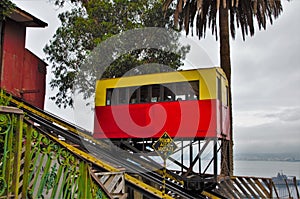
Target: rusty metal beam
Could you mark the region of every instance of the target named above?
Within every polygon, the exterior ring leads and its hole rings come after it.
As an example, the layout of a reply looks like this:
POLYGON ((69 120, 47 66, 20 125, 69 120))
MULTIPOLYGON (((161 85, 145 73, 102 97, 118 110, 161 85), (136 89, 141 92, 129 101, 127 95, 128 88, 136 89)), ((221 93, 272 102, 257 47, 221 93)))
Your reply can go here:
POLYGON ((278 199, 279 197, 276 187, 274 185, 272 180, 271 179, 267 179, 263 178, 262 180, 266 186, 267 187, 269 188, 270 192, 270 194, 272 194, 270 197, 271 199, 273 196, 273 193, 272 190, 274 186, 275 193, 278 199))
POLYGON ((270 191, 271 191, 273 190, 267 191, 269 190, 266 190, 265 186, 263 186, 261 182, 256 178, 253 178, 253 179, 256 184, 257 185, 258 185, 261 190, 261 192, 262 190, 265 195, 265 197, 270 198, 271 196, 270 191))
POLYGON ((246 178, 247 182, 251 185, 251 189, 252 187, 261 198, 267 197, 265 196, 264 195, 257 187, 254 183, 253 184, 252 178, 248 177, 250 178, 246 178))
MULTIPOLYGON (((227 184, 231 184, 230 185, 234 191, 234 193, 239 197, 238 198, 242 198, 245 196, 242 194, 241 193, 236 187, 231 179, 227 179, 229 180, 226 180, 227 184)), ((234 197, 236 198, 238 197, 236 197, 234 197)))
POLYGON ((223 189, 225 192, 228 198, 236 198, 236 197, 233 191, 234 189, 234 188, 227 184, 226 181, 223 181, 219 184, 225 189, 223 189))
POLYGON ((247 198, 251 198, 251 197, 247 191, 245 189, 240 183, 236 177, 234 180, 235 183, 238 187, 243 193, 247 198))
POLYGON ((251 196, 258 199, 257 195, 255 193, 248 184, 245 180, 244 178, 238 178, 241 183, 243 184, 246 189, 246 190, 250 192, 251 196))

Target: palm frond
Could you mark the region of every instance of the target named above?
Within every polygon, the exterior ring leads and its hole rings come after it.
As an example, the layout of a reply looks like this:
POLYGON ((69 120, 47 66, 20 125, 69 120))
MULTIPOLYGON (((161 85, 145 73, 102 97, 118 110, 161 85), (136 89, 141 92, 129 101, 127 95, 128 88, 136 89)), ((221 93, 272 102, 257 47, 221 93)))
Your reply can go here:
POLYGON ((225 9, 227 6, 227 0, 223 0, 223 8, 225 9))
POLYGON ((163 10, 166 11, 170 6, 173 1, 174 0, 165 0, 163 4, 163 10))
MULTIPOLYGON (((248 35, 253 36, 255 32, 254 22, 256 19, 258 26, 259 30, 266 29, 268 20, 272 24, 274 19, 275 19, 281 14, 282 10, 281 0, 183 0, 177 0, 177 6, 174 15, 174 21, 176 28, 179 23, 179 29, 184 29, 188 35, 190 31, 189 27, 191 27, 193 32, 194 23, 196 26, 196 33, 199 38, 205 37, 207 26, 212 29, 212 34, 218 34, 217 29, 217 25, 216 21, 220 7, 228 9, 229 14, 230 18, 230 27, 231 35, 234 39, 236 35, 236 27, 241 29, 243 39, 248 35)), ((172 0, 165 0, 164 7, 164 11, 172 2, 172 0)))
POLYGON ((220 0, 217 0, 216 3, 216 7, 219 11, 220 5, 220 0))

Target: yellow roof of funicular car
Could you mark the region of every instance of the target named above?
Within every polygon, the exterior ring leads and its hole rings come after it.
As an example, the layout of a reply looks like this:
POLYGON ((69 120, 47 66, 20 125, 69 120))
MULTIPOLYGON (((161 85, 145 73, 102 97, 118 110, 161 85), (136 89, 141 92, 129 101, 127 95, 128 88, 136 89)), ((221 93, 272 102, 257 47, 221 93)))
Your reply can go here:
POLYGON ((106 96, 106 89, 113 88, 118 88, 127 87, 148 85, 155 84, 163 84, 168 83, 188 81, 192 81, 199 80, 200 87, 199 92, 200 100, 209 99, 216 99, 217 93, 217 83, 216 79, 220 78, 222 83, 222 87, 228 86, 228 82, 222 69, 218 67, 211 67, 213 68, 208 68, 188 70, 182 70, 178 71, 170 72, 157 73, 123 77, 117 78, 103 79, 96 81, 96 87, 95 106, 105 106, 106 96))

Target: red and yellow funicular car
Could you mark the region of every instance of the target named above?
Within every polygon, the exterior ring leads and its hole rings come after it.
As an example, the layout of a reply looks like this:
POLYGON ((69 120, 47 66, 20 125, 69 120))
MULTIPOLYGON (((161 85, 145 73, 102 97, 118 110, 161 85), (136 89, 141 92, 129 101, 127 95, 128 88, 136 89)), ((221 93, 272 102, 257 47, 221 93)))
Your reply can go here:
POLYGON ((118 78, 106 79, 97 81, 96 89, 95 106, 94 137, 99 138, 119 139, 128 138, 142 138, 146 139, 151 138, 158 138, 166 131, 171 137, 182 138, 194 138, 203 139, 209 137, 221 137, 229 139, 229 130, 230 126, 228 94, 228 83, 224 73, 219 67, 214 68, 158 73, 118 78))

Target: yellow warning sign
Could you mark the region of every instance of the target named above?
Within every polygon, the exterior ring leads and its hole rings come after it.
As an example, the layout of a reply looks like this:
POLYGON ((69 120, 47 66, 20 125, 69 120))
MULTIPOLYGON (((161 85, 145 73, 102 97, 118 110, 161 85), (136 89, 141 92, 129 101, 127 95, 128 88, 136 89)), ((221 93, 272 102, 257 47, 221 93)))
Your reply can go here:
POLYGON ((153 144, 153 147, 158 154, 165 160, 175 151, 177 147, 175 143, 171 137, 169 136, 167 132, 163 132, 165 133, 153 144))

